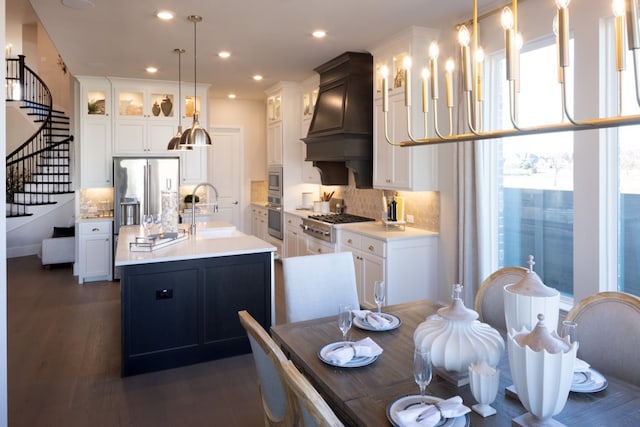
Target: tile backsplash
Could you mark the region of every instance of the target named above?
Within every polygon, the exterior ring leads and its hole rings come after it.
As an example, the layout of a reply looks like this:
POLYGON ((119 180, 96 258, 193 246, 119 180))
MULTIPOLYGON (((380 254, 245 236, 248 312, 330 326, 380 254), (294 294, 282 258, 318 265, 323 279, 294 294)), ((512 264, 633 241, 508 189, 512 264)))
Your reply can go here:
POLYGON ((439 214, 440 210, 439 201, 439 193, 434 191, 413 192, 372 189, 357 189, 351 180, 349 186, 323 186, 320 193, 335 191, 334 197, 344 199, 347 213, 375 218, 377 220, 381 219, 383 207, 382 200, 383 195, 391 202, 393 195, 403 196, 405 201, 405 215, 413 215, 415 223, 407 225, 414 227, 423 229, 434 232, 439 232, 439 214))
POLYGON ((80 199, 79 203, 80 217, 83 218, 108 217, 113 217, 113 199, 114 195, 113 188, 86 188, 80 190, 80 199))

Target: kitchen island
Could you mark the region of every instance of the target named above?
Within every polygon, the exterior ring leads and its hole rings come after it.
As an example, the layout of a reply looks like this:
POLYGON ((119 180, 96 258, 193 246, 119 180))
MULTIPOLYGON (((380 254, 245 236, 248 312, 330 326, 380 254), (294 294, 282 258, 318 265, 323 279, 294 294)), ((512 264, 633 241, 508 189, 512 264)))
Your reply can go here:
POLYGON ((237 312, 246 309, 268 330, 275 314, 274 304, 273 255, 275 247, 255 237, 238 232, 226 222, 198 223, 198 231, 184 240, 149 252, 136 252, 129 250, 136 237, 145 235, 141 226, 121 226, 114 265, 121 270, 122 356, 122 376, 131 375, 186 365, 249 352, 250 348, 244 330, 239 322, 237 312))

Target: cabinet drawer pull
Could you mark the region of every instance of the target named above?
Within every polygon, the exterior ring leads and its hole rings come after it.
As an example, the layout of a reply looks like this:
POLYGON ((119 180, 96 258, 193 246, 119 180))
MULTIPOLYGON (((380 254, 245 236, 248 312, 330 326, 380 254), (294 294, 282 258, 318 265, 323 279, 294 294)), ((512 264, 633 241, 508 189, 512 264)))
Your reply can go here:
POLYGON ((168 299, 172 299, 173 297, 173 289, 159 289, 161 290, 156 290, 156 300, 168 299))
POLYGON ((348 239, 347 242, 347 243, 352 244, 353 243, 352 239, 348 239))
POLYGON ((367 248, 371 251, 375 251, 373 250, 375 249, 373 245, 371 245, 367 248))
POLYGON ((92 228, 92 231, 95 232, 100 231, 100 229, 98 228, 94 228, 96 227, 92 228))

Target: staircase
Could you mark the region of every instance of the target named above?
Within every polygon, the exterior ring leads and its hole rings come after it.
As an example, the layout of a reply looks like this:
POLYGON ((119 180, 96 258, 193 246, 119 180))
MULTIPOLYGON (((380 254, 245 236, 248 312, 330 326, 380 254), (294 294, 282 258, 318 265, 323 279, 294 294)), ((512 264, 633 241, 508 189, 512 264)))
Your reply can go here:
POLYGON ((7 74, 6 81, 7 101, 19 101, 20 106, 38 127, 36 132, 6 158, 6 177, 7 181, 6 198, 6 217, 20 217, 32 215, 28 206, 56 204, 55 195, 73 193, 70 165, 70 154, 73 137, 70 133, 70 120, 63 112, 54 110, 51 94, 47 86, 24 62, 24 56, 20 55, 17 59, 7 59, 7 74))

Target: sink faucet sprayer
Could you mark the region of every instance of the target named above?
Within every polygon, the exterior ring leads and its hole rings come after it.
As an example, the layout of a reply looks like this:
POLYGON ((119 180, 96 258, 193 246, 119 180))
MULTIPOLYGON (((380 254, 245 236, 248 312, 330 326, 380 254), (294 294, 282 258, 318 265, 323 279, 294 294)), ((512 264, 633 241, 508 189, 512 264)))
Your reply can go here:
MULTIPOLYGON (((191 200, 194 201, 195 199, 196 191, 202 186, 208 186, 214 190, 215 194, 215 201, 213 205, 214 212, 218 212, 218 192, 216 188, 211 184, 207 182, 203 182, 198 184, 197 184, 193 191, 191 200)), ((195 203, 193 203, 192 210, 192 217, 190 229, 191 234, 194 235, 196 234, 195 211, 195 203)))

